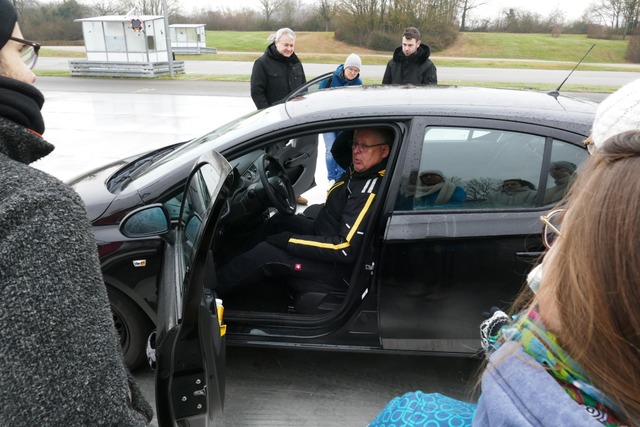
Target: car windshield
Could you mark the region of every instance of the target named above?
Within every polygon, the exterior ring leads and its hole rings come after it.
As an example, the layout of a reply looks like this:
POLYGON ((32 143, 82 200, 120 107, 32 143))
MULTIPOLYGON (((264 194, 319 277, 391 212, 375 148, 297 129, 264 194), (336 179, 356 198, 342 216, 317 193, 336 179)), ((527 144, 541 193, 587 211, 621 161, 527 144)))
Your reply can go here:
POLYGON ((137 178, 142 185, 152 181, 165 174, 167 170, 175 169, 176 162, 182 163, 194 161, 203 153, 210 150, 214 150, 218 151, 228 143, 240 137, 245 137, 253 131, 261 128, 271 123, 279 122, 283 119, 283 110, 277 109, 266 109, 252 112, 238 118, 224 125, 201 137, 196 138, 186 143, 148 167, 137 178))

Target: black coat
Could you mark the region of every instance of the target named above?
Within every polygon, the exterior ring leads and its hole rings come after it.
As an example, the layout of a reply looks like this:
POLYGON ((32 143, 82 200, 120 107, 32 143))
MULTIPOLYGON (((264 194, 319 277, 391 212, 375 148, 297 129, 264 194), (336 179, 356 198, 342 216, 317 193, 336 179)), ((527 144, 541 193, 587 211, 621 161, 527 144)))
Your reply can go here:
POLYGON ((356 172, 350 167, 329 190, 325 204, 320 210, 313 224, 313 235, 302 235, 294 234, 289 238, 286 251, 299 257, 340 264, 347 264, 355 262, 364 242, 365 232, 372 213, 371 207, 379 190, 387 163, 385 158, 381 163, 363 172, 356 172))
POLYGON ((262 109, 270 106, 280 101, 295 89, 303 85, 306 81, 304 70, 302 64, 294 52, 289 58, 283 56, 278 52, 274 43, 268 46, 263 55, 254 62, 251 78, 251 96, 257 108, 262 109))
POLYGON ((392 59, 388 62, 382 82, 382 84, 403 84, 424 85, 437 84, 437 71, 435 66, 430 59, 430 48, 425 44, 421 44, 413 55, 408 56, 404 55, 401 46, 395 49, 392 59))

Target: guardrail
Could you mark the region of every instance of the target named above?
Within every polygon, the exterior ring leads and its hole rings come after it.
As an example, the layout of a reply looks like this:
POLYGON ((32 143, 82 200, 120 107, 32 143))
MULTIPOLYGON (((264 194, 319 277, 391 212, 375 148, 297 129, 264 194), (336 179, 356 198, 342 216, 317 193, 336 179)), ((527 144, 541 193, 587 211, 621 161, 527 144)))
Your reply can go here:
MULTIPOLYGON (((69 60, 69 68, 71 76, 91 76, 134 77, 153 78, 159 76, 170 74, 169 66, 169 62, 122 62, 100 61, 74 60, 69 60)), ((184 74, 185 70, 184 61, 173 61, 174 74, 184 74)))

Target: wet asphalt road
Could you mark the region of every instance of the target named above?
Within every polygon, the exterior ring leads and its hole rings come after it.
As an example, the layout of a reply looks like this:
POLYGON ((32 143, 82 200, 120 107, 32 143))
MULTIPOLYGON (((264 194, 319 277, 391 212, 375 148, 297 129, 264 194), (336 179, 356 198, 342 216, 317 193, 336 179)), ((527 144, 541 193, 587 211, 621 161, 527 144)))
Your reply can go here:
MULTIPOLYGON (((305 426, 329 427, 366 426, 386 404, 391 399, 408 391, 421 390, 425 392, 437 392, 466 401, 474 401, 477 395, 475 386, 479 364, 477 359, 470 359, 363 353, 350 353, 298 350, 278 350, 243 347, 227 347, 227 355, 225 413, 224 420, 226 427, 305 426)), ((153 401, 153 370, 142 368, 134 373, 146 396, 153 401)))

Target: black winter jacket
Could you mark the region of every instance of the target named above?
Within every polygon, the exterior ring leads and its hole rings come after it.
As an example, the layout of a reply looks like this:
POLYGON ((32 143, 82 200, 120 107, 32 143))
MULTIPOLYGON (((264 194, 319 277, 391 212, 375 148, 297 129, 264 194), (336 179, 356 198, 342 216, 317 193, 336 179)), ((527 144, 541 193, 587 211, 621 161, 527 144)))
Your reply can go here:
POLYGON ((251 96, 254 103, 259 110, 270 106, 280 101, 295 89, 307 82, 302 64, 294 52, 289 58, 280 55, 274 43, 268 46, 263 55, 254 62, 251 78, 251 96))
POLYGON ((325 204, 319 212, 314 223, 314 236, 294 235, 289 239, 286 251, 301 257, 314 259, 320 261, 343 263, 354 263, 363 243, 365 231, 371 216, 372 206, 384 175, 386 164, 386 160, 364 172, 354 172, 351 167, 329 190, 325 204))
POLYGON ((437 84, 437 69, 430 59, 430 48, 425 44, 421 44, 413 55, 405 56, 401 46, 395 49, 392 59, 388 62, 382 82, 382 84, 402 84, 425 85, 433 85, 437 84))

